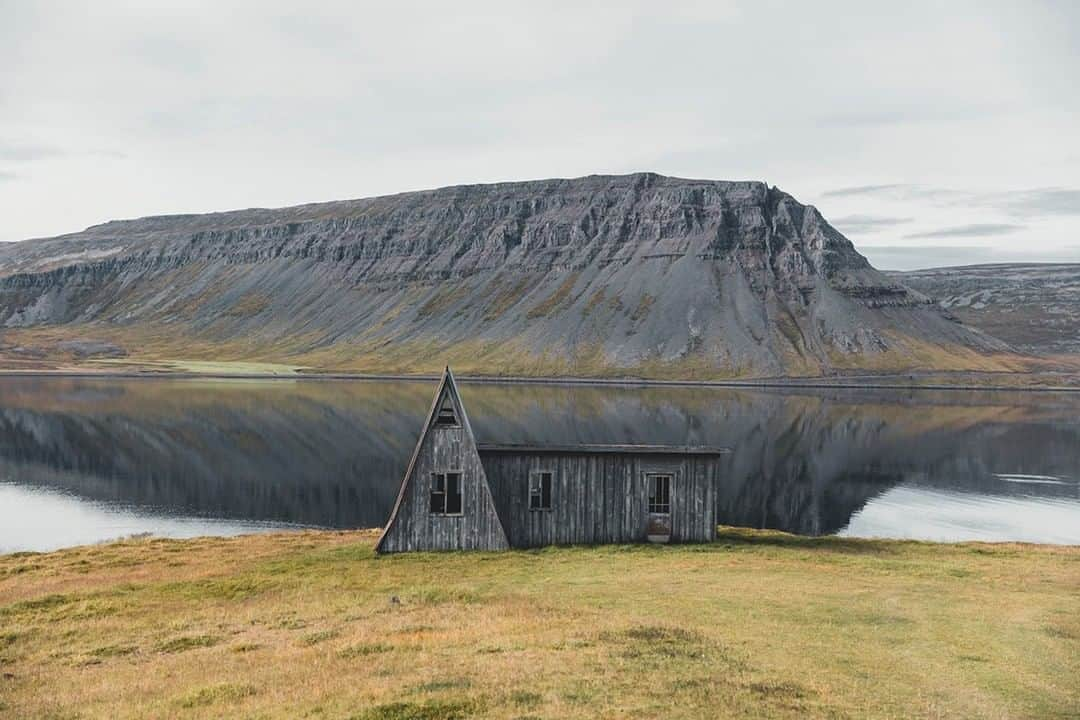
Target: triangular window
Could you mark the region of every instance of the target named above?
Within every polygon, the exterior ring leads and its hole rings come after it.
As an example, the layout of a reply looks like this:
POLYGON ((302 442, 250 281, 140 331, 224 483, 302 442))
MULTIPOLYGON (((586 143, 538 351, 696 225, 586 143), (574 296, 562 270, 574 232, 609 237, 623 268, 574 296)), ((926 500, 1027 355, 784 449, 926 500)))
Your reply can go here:
POLYGON ((444 427, 455 426, 459 424, 456 411, 452 399, 447 393, 440 404, 435 421, 435 425, 444 427))

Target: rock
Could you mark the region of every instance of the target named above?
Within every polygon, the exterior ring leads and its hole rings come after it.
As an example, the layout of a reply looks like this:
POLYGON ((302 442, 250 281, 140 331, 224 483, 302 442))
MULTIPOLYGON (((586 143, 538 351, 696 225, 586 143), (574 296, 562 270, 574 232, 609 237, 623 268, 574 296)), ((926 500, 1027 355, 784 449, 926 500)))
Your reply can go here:
POLYGON ((815 209, 764 183, 688 180, 643 174, 466 186, 280 209, 153 217, 105 223, 71 235, 0 246, 0 327, 60 325, 77 334, 92 324, 136 337, 147 328, 171 346, 157 351, 182 353, 193 339, 210 346, 243 340, 251 358, 388 370, 438 368, 444 359, 466 359, 475 371, 533 374, 813 375, 864 366, 896 370, 926 366, 929 347, 934 363, 957 367, 1010 350, 1004 343, 951 321, 930 299, 877 271, 815 209))
POLYGON ((56 348, 62 352, 72 353, 78 358, 105 357, 109 358, 126 356, 127 352, 121 347, 109 342, 97 340, 77 340, 61 341, 56 344, 56 348))
POLYGON ((889 273, 896 281, 914 287, 937 300, 948 315, 961 322, 995 336, 1026 352, 1041 355, 1080 355, 1080 263, 1010 263, 933 269, 889 273))

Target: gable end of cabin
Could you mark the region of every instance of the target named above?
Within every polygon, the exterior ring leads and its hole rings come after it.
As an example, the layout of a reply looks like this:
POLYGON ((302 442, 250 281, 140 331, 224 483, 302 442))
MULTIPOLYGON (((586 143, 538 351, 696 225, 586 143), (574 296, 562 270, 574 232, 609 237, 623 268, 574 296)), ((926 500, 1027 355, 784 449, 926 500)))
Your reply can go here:
POLYGON ((404 478, 390 518, 375 550, 380 553, 437 550, 496 550, 509 548, 506 534, 498 515, 473 433, 451 370, 447 366, 441 381, 404 478))

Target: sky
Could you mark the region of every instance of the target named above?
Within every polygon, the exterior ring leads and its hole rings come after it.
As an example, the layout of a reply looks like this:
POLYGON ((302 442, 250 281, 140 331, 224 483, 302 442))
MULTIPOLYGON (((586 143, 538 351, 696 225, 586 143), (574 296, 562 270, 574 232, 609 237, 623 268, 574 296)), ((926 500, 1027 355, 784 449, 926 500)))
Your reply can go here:
POLYGON ((1080 1, 772 2, 376 2, 81 2, 0 0, 0 241, 69 233, 110 219, 294 204, 377 195, 456 184, 646 171, 691 178, 767 181, 817 208, 879 268, 900 269, 987 262, 1080 260, 1080 1))

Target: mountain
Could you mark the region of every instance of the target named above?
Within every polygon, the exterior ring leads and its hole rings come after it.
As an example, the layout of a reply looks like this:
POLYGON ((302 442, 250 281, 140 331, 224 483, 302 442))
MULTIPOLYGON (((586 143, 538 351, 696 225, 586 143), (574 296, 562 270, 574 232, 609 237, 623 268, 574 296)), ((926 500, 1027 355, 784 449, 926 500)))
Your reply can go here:
POLYGON ((1080 355, 1080 264, 1023 263, 983 265, 929 269, 917 271, 890 273, 893 279, 937 299, 943 307, 965 323, 991 334, 1026 352, 1041 355, 1080 355))
POLYGON ((676 179, 648 173, 466 186, 286 208, 153 217, 105 223, 79 233, 0 246, 0 345, 7 364, 125 355, 134 360, 189 358, 274 361, 323 369, 378 371, 432 370, 449 361, 462 372, 546 375, 642 375, 658 377, 803 376, 849 371, 932 369, 1000 370, 1012 367, 1012 350, 1004 343, 958 322, 929 298, 879 272, 812 207, 765 183, 676 179))

